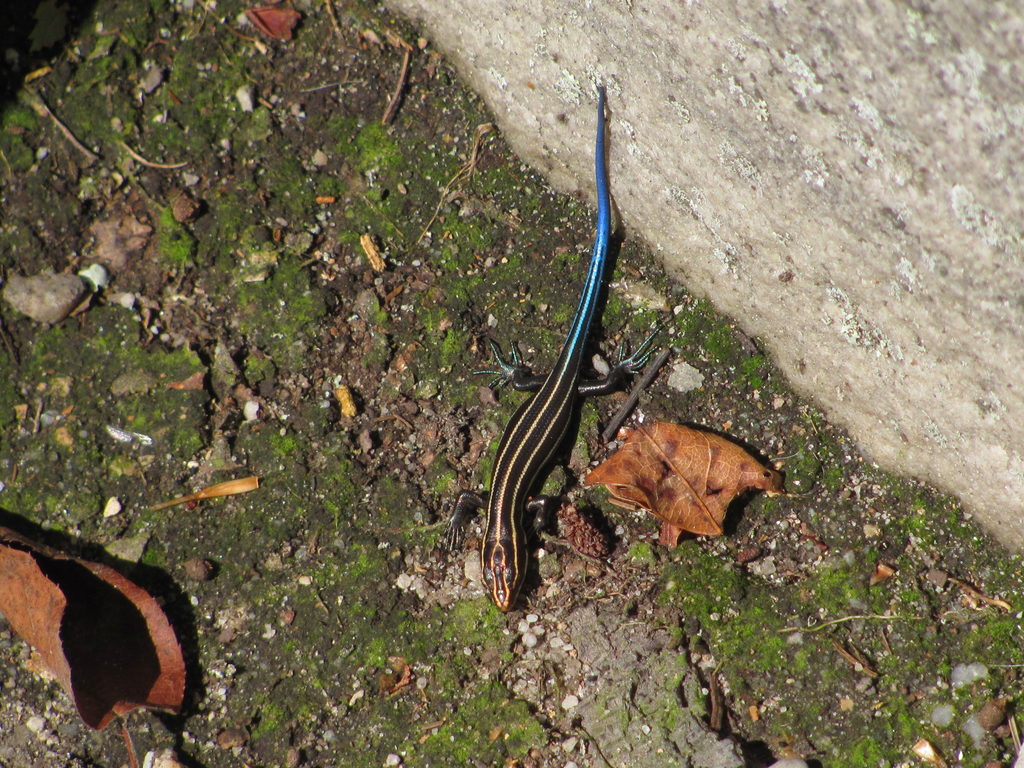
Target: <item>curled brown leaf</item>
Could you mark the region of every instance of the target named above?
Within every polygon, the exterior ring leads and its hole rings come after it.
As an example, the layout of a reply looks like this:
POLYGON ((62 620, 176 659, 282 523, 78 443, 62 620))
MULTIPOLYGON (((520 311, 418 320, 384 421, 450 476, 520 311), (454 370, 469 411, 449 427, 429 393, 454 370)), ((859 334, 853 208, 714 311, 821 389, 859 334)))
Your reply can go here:
POLYGON ((741 447, 716 434, 666 422, 656 422, 627 432, 624 444, 614 455, 593 470, 584 481, 588 485, 605 484, 615 504, 629 508, 644 508, 662 520, 660 542, 667 546, 675 546, 683 532, 709 536, 722 535, 722 523, 729 505, 736 496, 748 490, 757 489, 772 495, 782 493, 782 476, 758 461, 741 447))
POLYGON ((185 671, 181 650, 169 621, 153 597, 112 568, 102 564, 79 559, 35 543, 6 528, 0 527, 0 609, 15 632, 36 649, 42 662, 73 699, 84 722, 94 729, 102 729, 113 717, 143 706, 177 713, 184 695, 185 671))

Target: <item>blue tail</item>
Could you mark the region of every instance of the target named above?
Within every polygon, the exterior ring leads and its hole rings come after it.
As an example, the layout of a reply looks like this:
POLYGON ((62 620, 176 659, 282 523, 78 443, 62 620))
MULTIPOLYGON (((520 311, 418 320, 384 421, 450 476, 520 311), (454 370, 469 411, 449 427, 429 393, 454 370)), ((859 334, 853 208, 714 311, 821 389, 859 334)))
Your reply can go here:
POLYGON ((595 238, 585 283, 580 300, 556 368, 579 364, 590 328, 603 280, 611 229, 611 215, 605 152, 605 86, 598 86, 598 112, 595 148, 595 175, 598 207, 595 238))

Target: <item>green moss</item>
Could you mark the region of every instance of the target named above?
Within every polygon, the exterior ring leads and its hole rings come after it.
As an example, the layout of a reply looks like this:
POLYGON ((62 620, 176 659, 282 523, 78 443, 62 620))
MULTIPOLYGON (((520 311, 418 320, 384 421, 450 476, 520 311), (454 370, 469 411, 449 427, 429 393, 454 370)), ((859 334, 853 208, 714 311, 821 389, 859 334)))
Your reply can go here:
POLYGON ((459 331, 451 327, 444 335, 441 341, 439 356, 439 363, 442 368, 450 368, 457 362, 461 360, 469 344, 469 339, 468 334, 459 331))
POLYGON ((16 104, 7 108, 0 116, 0 148, 11 172, 20 174, 29 170, 35 162, 35 153, 22 137, 22 135, 31 136, 38 132, 39 128, 35 113, 27 106, 20 104, 16 104))
POLYGON ((278 432, 270 432, 268 438, 275 454, 283 458, 291 456, 295 454, 299 447, 299 441, 294 435, 288 434, 282 434, 278 432))
POLYGON ((35 155, 30 147, 26 145, 20 137, 6 134, 0 134, 0 148, 10 173, 19 174, 25 173, 31 169, 35 161, 35 155))
POLYGON ((307 173, 298 157, 294 156, 277 157, 275 162, 266 166, 262 180, 264 188, 269 192, 273 200, 271 208, 280 208, 279 214, 292 221, 294 225, 299 225, 313 209, 315 193, 307 173))
POLYGON ((39 130, 39 123, 35 112, 29 107, 22 104, 14 104, 5 109, 0 117, 0 129, 7 131, 13 127, 19 128, 25 131, 33 132, 39 130))
POLYGON ((531 714, 526 703, 510 698, 508 691, 498 683, 489 683, 481 687, 462 703, 439 730, 417 749, 420 764, 467 765, 498 765, 504 763, 506 758, 524 757, 530 748, 543 745, 547 740, 544 729, 531 714))
POLYGON ((400 165, 402 160, 402 155, 397 143, 388 133, 386 128, 378 123, 372 122, 362 127, 356 135, 355 144, 358 151, 359 166, 362 171, 376 170, 381 171, 394 169, 400 165))
POLYGON ((765 385, 765 377, 767 370, 767 361, 764 355, 760 354, 755 354, 742 361, 738 367, 737 372, 737 383, 751 389, 762 389, 765 385))
POLYGON ((889 764, 887 753, 874 737, 862 737, 855 742, 849 752, 848 757, 845 761, 841 759, 833 764, 837 766, 846 766, 850 768, 883 768, 889 764))
POLYGON ((264 738, 280 730, 287 722, 289 715, 283 707, 268 701, 261 706, 250 734, 250 739, 257 739, 264 738))
POLYGON ((445 639, 469 645, 492 645, 505 627, 505 617, 487 597, 480 597, 475 599, 458 601, 449 611, 443 631, 445 639))
POLYGON ((636 542, 630 548, 628 552, 627 557, 632 563, 650 566, 655 563, 655 558, 653 550, 650 544, 646 542, 636 542))
POLYGON ((272 359, 266 356, 253 354, 247 356, 244 363, 244 371, 246 380, 253 385, 272 379, 276 376, 277 369, 272 359))
POLYGON ((680 559, 664 568, 664 588, 659 601, 667 604, 680 605, 686 615, 696 618, 708 634, 710 644, 723 663, 747 676, 753 670, 762 674, 781 668, 786 661, 786 641, 780 630, 783 626, 782 618, 773 608, 764 587, 747 579, 745 575, 700 549, 696 542, 683 542, 673 553, 680 559), (742 613, 737 613, 735 606, 742 603, 744 607, 742 613))
POLYGON ((427 481, 436 496, 443 497, 453 492, 457 483, 457 474, 442 457, 437 457, 428 469, 427 481))
POLYGON ((829 464, 822 469, 819 476, 822 486, 827 490, 834 492, 839 491, 843 486, 845 481, 843 467, 838 464, 829 464))
POLYGON ((196 251, 196 241, 193 235, 181 224, 176 221, 170 208, 164 207, 160 211, 157 223, 157 241, 158 249, 168 267, 175 269, 184 269, 194 266, 194 259, 196 251))
POLYGON ((310 336, 316 329, 325 311, 323 300, 320 294, 311 290, 307 271, 297 262, 285 261, 264 281, 233 286, 237 292, 236 301, 240 309, 238 319, 240 328, 250 343, 264 352, 278 368, 293 369, 300 368, 310 336))

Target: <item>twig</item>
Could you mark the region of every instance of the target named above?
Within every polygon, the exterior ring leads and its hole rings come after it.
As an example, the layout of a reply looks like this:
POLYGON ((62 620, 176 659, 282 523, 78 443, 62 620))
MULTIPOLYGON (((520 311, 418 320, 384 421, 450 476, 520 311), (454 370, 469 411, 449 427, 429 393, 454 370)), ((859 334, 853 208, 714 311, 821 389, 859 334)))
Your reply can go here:
POLYGON ((601 748, 599 742, 594 737, 582 724, 576 725, 576 729, 583 733, 594 747, 601 759, 608 768, 615 768, 606 756, 601 748))
POLYGON ((348 80, 343 80, 300 90, 297 93, 304 94, 312 93, 327 89, 363 83, 365 81, 361 79, 350 79, 348 80))
POLYGON ((611 441, 638 401, 641 394, 652 382, 660 369, 667 360, 670 353, 670 348, 664 348, 647 368, 641 378, 637 380, 629 395, 613 416, 601 436, 602 442, 606 443, 611 441))
POLYGON ((812 633, 820 631, 828 627, 855 620, 924 620, 924 617, 891 615, 873 615, 858 614, 843 617, 821 623, 816 625, 812 624, 805 627, 788 627, 778 630, 779 633, 788 633, 803 632, 812 633))
POLYGON ((139 768, 138 758, 131 735, 127 728, 124 717, 118 718, 121 729, 121 732, 127 751, 128 758, 131 768, 139 768))
POLYGON ((324 0, 324 4, 326 8, 332 24, 338 37, 343 39, 343 33, 334 7, 333 0, 324 0))
POLYGON ((1012 611, 1011 605, 1004 600, 988 597, 972 585, 958 579, 951 577, 948 580, 962 589, 968 597, 1002 609, 1008 612, 1012 611))
POLYGON ((467 161, 452 177, 442 189, 440 199, 433 214, 413 245, 415 247, 424 237, 437 219, 444 205, 453 186, 464 177, 471 176, 474 171, 479 160, 479 154, 484 136, 496 128, 493 123, 485 123, 477 126, 475 139, 470 157, 467 161))
POLYGON ((93 152, 83 145, 74 135, 69 128, 62 123, 45 103, 40 96, 31 90, 25 89, 24 91, 30 104, 39 115, 50 118, 67 140, 88 159, 87 166, 99 159, 99 155, 93 152))
POLYGON ((187 165, 187 161, 178 163, 164 164, 156 163, 148 160, 134 150, 123 141, 118 141, 119 145, 137 161, 143 165, 151 168, 169 170, 181 168, 187 165))
POLYGON ((408 78, 408 73, 412 50, 412 46, 401 40, 401 44, 404 49, 403 59, 397 83, 393 94, 386 110, 381 120, 381 126, 387 126, 392 121, 396 114, 400 105, 408 78))
POLYGON ((708 719, 711 730, 717 733, 722 733, 725 726, 725 720, 726 714, 724 696, 717 674, 717 670, 713 670, 709 675, 707 679, 708 683, 709 712, 708 719))
POLYGON ((7 330, 2 316, 0 316, 0 340, 2 340, 4 347, 16 367, 20 363, 18 351, 13 344, 9 333, 7 330))
POLYGON ((837 640, 833 639, 832 642, 833 647, 843 658, 849 662, 854 669, 860 666, 860 670, 869 677, 874 678, 878 678, 878 673, 870 664, 857 648, 851 644, 852 650, 847 649, 837 640))

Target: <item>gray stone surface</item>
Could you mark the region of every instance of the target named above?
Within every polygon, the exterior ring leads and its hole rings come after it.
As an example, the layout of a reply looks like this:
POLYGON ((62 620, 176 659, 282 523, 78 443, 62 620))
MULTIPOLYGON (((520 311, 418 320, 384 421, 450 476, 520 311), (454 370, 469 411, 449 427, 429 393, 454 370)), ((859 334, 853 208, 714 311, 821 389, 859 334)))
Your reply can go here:
POLYGON ((591 606, 574 613, 566 621, 570 639, 577 652, 587 684, 580 699, 578 711, 584 729, 599 748, 604 761, 613 765, 648 766, 674 766, 678 768, 742 768, 745 764, 738 744, 732 740, 720 738, 706 726, 706 697, 697 674, 683 651, 672 647, 668 630, 654 630, 645 622, 622 622, 621 605, 605 612, 591 606))
POLYGON ((604 3, 558 0, 386 0, 393 9, 415 18, 489 104, 513 147, 561 188, 592 190, 593 84, 604 81, 609 89, 611 188, 628 237, 643 236, 663 253, 666 262, 690 290, 707 297, 765 343, 790 380, 848 428, 873 459, 957 493, 991 531, 1011 548, 1024 549, 1024 246, 1022 236, 1024 145, 1024 14, 1010 2, 896 4, 640 0, 604 3))
POLYGON ((37 321, 47 323, 57 323, 64 319, 82 300, 88 292, 88 285, 77 275, 44 273, 27 277, 12 275, 4 288, 3 297, 13 308, 37 321))

